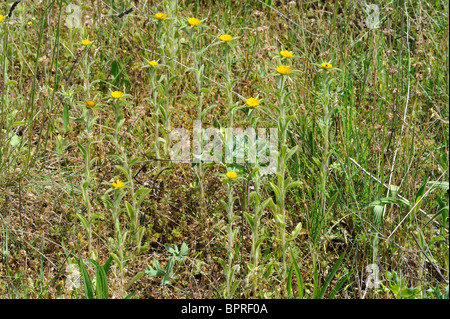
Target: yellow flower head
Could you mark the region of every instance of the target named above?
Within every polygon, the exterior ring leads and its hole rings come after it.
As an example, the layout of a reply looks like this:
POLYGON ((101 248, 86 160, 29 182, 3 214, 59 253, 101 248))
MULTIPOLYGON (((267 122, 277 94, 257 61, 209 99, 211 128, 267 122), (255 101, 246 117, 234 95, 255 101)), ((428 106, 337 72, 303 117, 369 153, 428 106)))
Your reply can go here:
POLYGON ((238 177, 237 173, 231 171, 226 173, 226 177, 230 179, 234 179, 238 177))
POLYGON ((115 91, 111 93, 111 95, 114 99, 118 99, 122 97, 124 93, 120 91, 115 91))
POLYGON ((167 18, 167 14, 163 13, 156 13, 155 16, 155 18, 162 21, 166 19, 167 18))
POLYGON ((96 106, 97 102, 94 100, 86 100, 85 103, 86 107, 90 108, 94 108, 96 106))
POLYGON ((91 41, 89 40, 82 40, 82 45, 87 46, 89 46, 91 43, 91 41))
POLYGON ((322 64, 321 62, 321 67, 325 69, 330 69, 332 68, 332 64, 330 63, 323 62, 322 64))
POLYGON ((193 26, 197 26, 202 22, 199 19, 195 18, 189 18, 187 22, 191 25, 193 26))
POLYGON ((124 185, 124 184, 121 180, 117 180, 116 182, 111 183, 111 184, 114 188, 119 189, 123 187, 124 185))
POLYGON ((4 21, 5 20, 5 16, 0 14, 0 23, 4 21))
POLYGON ((279 65, 281 66, 278 66, 276 70, 279 74, 286 75, 291 71, 291 68, 289 66, 283 65, 279 65))
POLYGON ((293 53, 289 51, 285 50, 281 51, 280 50, 280 54, 282 57, 289 58, 293 56, 293 53))
POLYGON ((225 35, 221 35, 219 38, 220 40, 224 42, 228 42, 232 40, 232 36, 227 34, 223 34, 225 35))
POLYGON ((153 60, 149 62, 149 65, 153 67, 154 67, 158 66, 158 62, 154 60, 153 60))
POLYGON ((258 99, 254 98, 251 98, 247 99, 246 103, 248 106, 253 108, 258 106, 260 103, 260 101, 258 99))

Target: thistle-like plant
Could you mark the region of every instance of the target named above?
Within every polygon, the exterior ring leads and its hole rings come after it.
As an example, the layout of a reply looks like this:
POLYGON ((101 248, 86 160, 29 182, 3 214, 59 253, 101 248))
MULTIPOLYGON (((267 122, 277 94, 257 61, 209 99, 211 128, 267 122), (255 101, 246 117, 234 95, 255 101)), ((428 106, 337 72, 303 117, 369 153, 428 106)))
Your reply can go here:
POLYGON ((125 120, 121 111, 121 100, 129 96, 119 91, 115 91, 110 94, 113 100, 113 103, 116 117, 114 135, 110 137, 118 153, 108 156, 119 163, 115 166, 125 176, 127 187, 130 192, 131 203, 127 201, 125 203, 126 212, 129 218, 133 232, 136 248, 138 253, 147 248, 147 246, 141 247, 142 239, 146 228, 140 226, 140 207, 146 196, 150 191, 147 187, 141 187, 136 190, 133 176, 133 166, 142 159, 139 157, 130 158, 123 144, 123 136, 119 134, 125 120))
MULTIPOLYGON (((209 47, 201 47, 203 44, 202 38, 206 36, 206 33, 201 33, 201 21, 196 18, 189 18, 187 22, 190 26, 187 26, 183 29, 187 34, 189 38, 189 44, 185 44, 191 51, 193 56, 194 68, 189 70, 195 73, 196 83, 196 94, 188 91, 185 93, 197 103, 197 119, 198 123, 202 124, 206 115, 215 105, 211 105, 205 109, 203 109, 203 104, 204 94, 210 92, 209 88, 203 87, 204 79, 204 66, 202 58, 202 55, 209 47)), ((203 130, 200 126, 200 129, 194 130, 195 138, 197 142, 194 146, 194 156, 199 160, 195 161, 197 165, 196 173, 197 173, 200 196, 200 205, 202 214, 202 218, 206 218, 206 203, 204 183, 206 170, 202 158, 203 157, 204 141, 203 130)))
POLYGON ((288 65, 281 65, 276 68, 277 74, 278 87, 276 94, 277 100, 277 104, 271 104, 271 107, 277 112, 278 116, 277 128, 278 130, 278 141, 280 149, 278 159, 278 165, 276 175, 276 183, 270 182, 270 185, 275 195, 275 202, 271 207, 277 227, 278 246, 282 256, 282 277, 284 281, 287 277, 287 270, 286 255, 288 246, 288 242, 297 236, 301 227, 300 223, 296 226, 292 234, 288 237, 286 232, 287 218, 288 218, 286 206, 286 196, 290 189, 299 185, 300 181, 292 181, 287 172, 287 165, 289 160, 296 151, 298 147, 289 148, 287 141, 287 136, 290 124, 294 117, 289 114, 293 106, 288 99, 293 93, 286 84, 287 76, 294 73, 288 65))
POLYGON ((240 284, 240 280, 235 280, 235 275, 239 268, 239 264, 235 262, 238 248, 236 243, 239 231, 239 227, 234 227, 234 221, 240 218, 236 216, 233 209, 234 203, 237 198, 233 193, 235 183, 238 178, 238 174, 236 172, 229 170, 224 177, 224 180, 227 185, 227 194, 228 200, 226 204, 227 219, 229 223, 224 227, 227 235, 226 243, 227 260, 226 261, 219 257, 215 258, 221 265, 224 271, 225 280, 225 284, 223 296, 228 299, 232 298, 240 284))
POLYGON ((146 274, 150 277, 158 277, 163 276, 161 283, 161 285, 165 285, 169 283, 177 277, 174 270, 176 262, 183 262, 187 259, 189 251, 187 243, 183 243, 180 248, 180 250, 175 243, 173 247, 169 244, 165 244, 164 246, 168 252, 172 254, 169 260, 165 269, 161 267, 157 259, 153 260, 153 264, 154 268, 149 265, 145 271, 146 274))
POLYGON ((92 225, 95 220, 102 217, 102 215, 92 213, 91 200, 89 193, 92 181, 91 171, 92 165, 98 158, 91 156, 92 138, 92 133, 93 127, 99 116, 93 116, 96 104, 95 100, 86 100, 81 107, 82 111, 82 116, 78 119, 84 123, 86 128, 85 131, 85 137, 86 141, 85 145, 78 143, 77 145, 81 152, 84 159, 84 178, 82 181, 81 188, 83 200, 85 205, 87 214, 86 218, 81 214, 77 214, 78 219, 80 220, 88 233, 88 243, 89 253, 93 255, 92 246, 92 225))

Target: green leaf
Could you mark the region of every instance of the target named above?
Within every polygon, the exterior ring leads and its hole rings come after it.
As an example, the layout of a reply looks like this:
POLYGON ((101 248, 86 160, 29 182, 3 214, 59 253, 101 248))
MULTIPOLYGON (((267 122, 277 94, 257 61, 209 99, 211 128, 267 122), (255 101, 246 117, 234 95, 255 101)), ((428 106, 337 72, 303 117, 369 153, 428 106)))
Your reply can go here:
MULTIPOLYGON (((299 293, 298 298, 302 299, 304 295, 304 288, 302 276, 299 268, 297 263, 295 254, 292 254, 292 257, 293 265, 296 275, 297 279, 297 283, 299 291, 299 293)), ((291 251, 292 253, 292 248, 291 251)))
POLYGON ((111 253, 111 256, 115 261, 121 270, 122 270, 123 266, 121 262, 119 257, 114 253, 111 253))
POLYGON ((249 224, 252 231, 254 231, 254 221, 252 217, 246 212, 243 213, 245 218, 249 224))
POLYGON ((174 259, 172 258, 170 258, 167 265, 166 270, 166 272, 164 277, 161 283, 161 285, 165 285, 165 284, 169 283, 170 279, 172 275, 172 272, 174 264, 174 259))
POLYGON ((291 241, 295 240, 300 232, 300 231, 302 228, 302 224, 303 223, 299 222, 292 232, 290 237, 289 240, 291 241))
POLYGON ((185 94, 192 99, 197 103, 198 103, 198 99, 197 98, 194 94, 189 91, 186 91, 185 94))
POLYGON ((108 273, 113 259, 114 258, 110 256, 106 262, 105 263, 103 267, 106 274, 108 273))
POLYGON ((181 255, 183 260, 187 258, 188 254, 189 251, 188 246, 187 244, 183 242, 183 244, 181 246, 180 251, 180 255, 181 255))
POLYGON ((211 90, 205 87, 203 88, 198 92, 201 93, 205 93, 209 94, 211 91, 211 90))
POLYGON ((96 219, 99 219, 104 220, 105 217, 102 215, 98 213, 96 213, 92 215, 90 221, 89 219, 89 223, 90 223, 96 219))
POLYGON ((155 267, 156 268, 154 268, 149 265, 145 271, 146 274, 151 277, 155 277, 162 276, 166 274, 166 272, 160 268, 159 263, 157 260, 154 260, 153 263, 155 267))
POLYGON ((280 190, 274 183, 270 182, 270 185, 274 192, 276 196, 277 202, 281 197, 281 192, 280 190))
POLYGON ((297 145, 291 149, 287 152, 286 159, 286 161, 290 159, 290 156, 291 158, 293 154, 297 151, 298 147, 298 145, 297 145))
POLYGON ((134 159, 130 160, 129 165, 129 167, 131 167, 136 163, 142 159, 139 157, 135 157, 137 158, 132 158, 134 159))
POLYGON ((294 187, 296 187, 302 184, 302 182, 300 181, 295 181, 290 183, 286 186, 285 187, 285 192, 287 193, 289 190, 290 189, 294 187))
POLYGON ((383 205, 374 205, 373 207, 374 219, 374 223, 377 228, 380 227, 383 215, 384 207, 383 205))
POLYGON ((340 280, 339 281, 335 286, 329 296, 329 299, 333 299, 334 297, 344 284, 348 282, 351 276, 351 273, 349 273, 340 280))
POLYGON ((141 278, 144 274, 143 272, 138 272, 129 282, 126 287, 125 290, 128 290, 131 286, 134 283, 141 278))
POLYGON ((442 242, 440 241, 445 242, 445 238, 442 236, 438 236, 434 237, 429 241, 428 246, 432 246, 435 243, 440 242, 442 242))
POLYGON ((116 165, 116 166, 124 175, 129 182, 130 178, 130 177, 127 170, 122 166, 120 165, 116 165))
POLYGON ((140 227, 138 231, 137 232, 136 239, 136 243, 139 247, 141 245, 142 239, 145 233, 145 227, 140 227))
POLYGON ((431 181, 427 182, 427 186, 428 185, 441 188, 441 189, 448 190, 449 188, 449 182, 447 181, 431 181))
POLYGON ((28 123, 25 121, 15 121, 17 122, 13 122, 12 127, 15 127, 24 126, 28 123))
POLYGON ((129 202, 125 202, 128 216, 129 217, 131 222, 134 223, 135 219, 135 214, 134 210, 132 206, 129 202))
POLYGON ((223 268, 225 271, 227 268, 227 266, 225 262, 222 258, 218 257, 213 257, 213 259, 215 259, 223 268))
POLYGON ((137 199, 137 205, 140 206, 143 201, 150 191, 150 189, 145 187, 142 187, 138 190, 137 190, 133 197, 133 199, 137 199))
POLYGON ((284 228, 285 224, 285 221, 283 215, 280 213, 275 213, 275 211, 273 211, 275 219, 281 228, 284 228))
POLYGON ((92 263, 94 266, 96 270, 96 289, 97 299, 108 299, 108 285, 106 275, 106 273, 103 267, 97 262, 89 258, 88 262, 92 263))
POLYGON ((63 131, 66 132, 67 132, 67 128, 69 123, 69 112, 68 105, 66 102, 63 109, 63 131))
POLYGON ((318 295, 318 299, 322 299, 324 297, 325 293, 335 274, 339 268, 345 256, 345 251, 338 260, 326 278, 324 284, 321 289, 318 295))
POLYGON ((232 294, 230 295, 233 295, 239 286, 241 282, 241 280, 236 280, 231 287, 230 293, 232 294))
POLYGON ((83 280, 83 283, 85 291, 86 297, 89 299, 94 299, 93 289, 91 281, 85 268, 84 265, 83 261, 79 259, 78 262, 78 263, 83 280))
POLYGON ((409 202, 399 198, 387 197, 389 198, 381 198, 377 200, 376 200, 370 204, 369 205, 369 206, 373 206, 391 204, 395 203, 400 204, 402 204, 408 206, 410 205, 409 202))
POLYGON ((201 113, 201 119, 203 120, 206 115, 210 110, 216 106, 214 103, 213 105, 211 105, 204 109, 201 113))
POLYGON ((124 298, 125 299, 129 299, 135 294, 136 290, 133 291, 124 298))
POLYGON ((111 75, 113 79, 112 82, 113 86, 118 86, 119 84, 120 77, 121 73, 121 67, 120 63, 116 60, 114 60, 111 65, 111 75))
POLYGON ((292 290, 292 279, 294 267, 292 266, 291 266, 288 274, 287 283, 287 294, 290 299, 292 293, 292 298, 295 298, 295 296, 292 290))
POLYGON ((86 230, 89 229, 89 223, 81 214, 77 213, 76 215, 77 217, 82 223, 86 230))
POLYGON ((416 202, 421 199, 422 196, 424 195, 428 182, 426 179, 425 181, 421 186, 418 191, 416 197, 416 202))
POLYGON ((80 150, 83 156, 83 158, 86 158, 86 149, 79 143, 77 143, 78 147, 80 150))

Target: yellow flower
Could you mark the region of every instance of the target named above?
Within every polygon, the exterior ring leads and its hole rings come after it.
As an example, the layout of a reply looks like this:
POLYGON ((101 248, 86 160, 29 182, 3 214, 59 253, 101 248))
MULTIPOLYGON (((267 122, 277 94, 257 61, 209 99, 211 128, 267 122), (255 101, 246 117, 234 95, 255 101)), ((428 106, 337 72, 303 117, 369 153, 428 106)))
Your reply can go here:
POLYGON ((230 179, 234 179, 237 178, 238 175, 236 174, 238 173, 232 172, 231 171, 226 173, 226 177, 230 179))
POLYGON ((86 100, 85 103, 86 107, 90 108, 94 108, 96 106, 97 102, 94 100, 86 100))
POLYGON ((228 42, 232 40, 232 36, 227 34, 223 34, 225 35, 221 35, 219 38, 220 40, 224 42, 228 42))
POLYGON ((114 99, 118 99, 122 97, 124 93, 119 91, 115 91, 111 93, 111 95, 114 99))
POLYGON ((202 22, 199 19, 195 18, 189 18, 188 21, 189 24, 193 26, 197 26, 202 22))
POLYGON ((293 56, 293 53, 289 51, 285 50, 281 51, 280 50, 280 54, 282 57, 289 58, 293 56))
POLYGON ((111 183, 111 184, 114 188, 119 189, 123 187, 124 185, 124 184, 121 180, 117 180, 116 182, 111 183))
POLYGON ((155 18, 162 21, 166 19, 167 18, 167 14, 163 13, 156 13, 155 16, 155 18))
POLYGON ((332 64, 330 63, 323 62, 322 64, 321 62, 321 67, 325 69, 329 69, 332 68, 332 64))
POLYGON ((153 60, 149 62, 149 65, 153 67, 154 67, 158 66, 158 62, 153 60))
POLYGON ((291 70, 291 68, 289 66, 281 65, 277 67, 276 71, 281 74, 283 75, 287 75, 291 70))
POLYGON ((253 108, 258 106, 260 103, 260 101, 258 99, 254 98, 251 98, 247 99, 246 103, 248 106, 253 108))
POLYGON ((89 46, 91 43, 91 41, 89 40, 82 40, 82 45, 87 46, 89 46))
POLYGON ((5 16, 0 14, 0 23, 4 21, 5 20, 5 16))

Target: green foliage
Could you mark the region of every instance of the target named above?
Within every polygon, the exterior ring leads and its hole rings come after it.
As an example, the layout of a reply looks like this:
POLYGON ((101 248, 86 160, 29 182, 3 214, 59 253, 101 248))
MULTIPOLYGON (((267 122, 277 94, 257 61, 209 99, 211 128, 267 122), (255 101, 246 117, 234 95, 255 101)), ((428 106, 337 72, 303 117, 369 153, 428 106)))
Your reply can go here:
POLYGON ((165 268, 161 268, 158 260, 153 260, 153 268, 150 264, 146 269, 144 273, 150 277, 157 277, 164 276, 161 282, 161 285, 165 285, 170 283, 176 278, 174 269, 176 262, 184 262, 188 256, 189 250, 187 244, 183 243, 179 249, 175 243, 173 247, 169 244, 165 244, 164 246, 168 252, 172 254, 165 268))
POLYGON ((15 298, 50 298, 70 296, 63 286, 63 256, 67 247, 89 260, 79 260, 84 291, 72 290, 72 298, 149 297, 144 294, 185 298, 188 290, 204 297, 247 298, 448 298, 448 154, 449 144, 448 103, 448 1, 379 2, 374 13, 368 3, 343 1, 196 1, 174 0, 135 2, 131 12, 126 2, 108 1, 95 7, 88 1, 78 1, 78 9, 69 1, 49 1, 44 7, 32 0, 18 3, 13 13, 0 22, 0 263, 0 295, 15 298), (204 130, 216 127, 227 142, 227 128, 242 128, 243 133, 222 147, 234 162, 206 163, 211 137, 199 132, 200 151, 190 149, 191 166, 171 159, 173 128, 193 129, 196 119, 204 130), (367 274, 355 271, 371 264, 398 271, 386 274, 384 291, 363 290, 367 274), (246 129, 276 130, 277 142, 259 136, 252 142, 246 129), (157 254, 164 250, 170 257, 151 261, 145 272, 130 273, 146 262, 150 248, 157 254), (160 279, 164 289, 153 289, 156 280, 145 280, 143 289, 129 292, 144 274, 160 279), (288 75, 276 72, 280 64, 292 68, 288 75), (103 252, 109 252, 108 265, 98 265, 103 252), (186 22, 191 16, 202 20, 197 27, 186 22), (181 247, 166 245, 157 248, 159 243, 181 241, 181 247), (219 40, 222 33, 232 35, 230 43, 219 40), (81 25, 67 19, 79 13, 81 25), (224 178, 226 171, 234 171, 238 178, 224 178), (155 18, 156 11, 168 14, 165 20, 155 18), (280 50, 292 51, 292 57, 282 57, 280 50), (255 97, 260 103, 254 107, 246 102, 255 97), (116 90, 125 93, 117 99, 110 94, 116 90), (265 161, 270 154, 277 165, 265 161), (194 263, 186 262, 189 253, 194 263))
POLYGON ((410 288, 406 286, 405 282, 405 278, 393 271, 393 272, 386 272, 387 282, 388 287, 382 285, 383 288, 389 290, 393 294, 396 299, 415 299, 420 292, 420 288, 410 288))
POLYGON ((81 259, 78 260, 78 264, 81 272, 81 276, 83 281, 83 285, 85 293, 87 299, 108 299, 109 295, 108 286, 107 275, 109 271, 112 258, 111 256, 103 266, 94 260, 90 259, 86 260, 93 265, 95 270, 95 287, 94 287, 90 278, 87 270, 84 263, 81 259))

